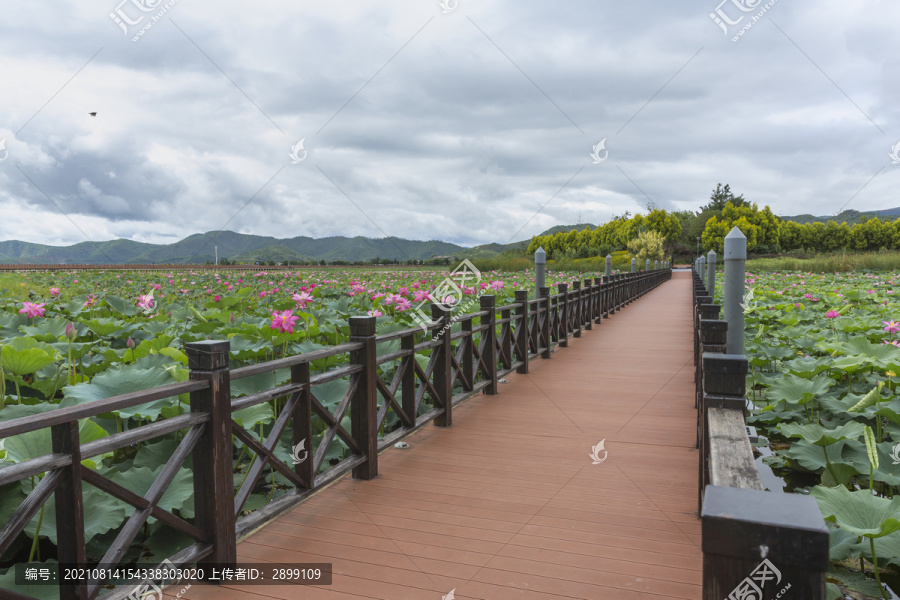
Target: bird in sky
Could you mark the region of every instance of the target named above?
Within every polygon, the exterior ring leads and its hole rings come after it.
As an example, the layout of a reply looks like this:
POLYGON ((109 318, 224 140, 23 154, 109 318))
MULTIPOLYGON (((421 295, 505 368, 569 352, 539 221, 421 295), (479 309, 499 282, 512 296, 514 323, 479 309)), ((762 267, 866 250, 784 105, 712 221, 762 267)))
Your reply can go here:
POLYGON ((95 117, 97 116, 97 112, 92 112, 88 113, 90 116, 95 117))

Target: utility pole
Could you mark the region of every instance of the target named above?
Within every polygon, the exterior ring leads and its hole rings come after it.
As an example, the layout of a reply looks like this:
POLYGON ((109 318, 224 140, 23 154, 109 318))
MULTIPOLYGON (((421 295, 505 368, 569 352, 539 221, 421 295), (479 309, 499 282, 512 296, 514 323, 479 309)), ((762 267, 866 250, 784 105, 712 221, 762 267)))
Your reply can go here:
POLYGON ((217 267, 218 263, 217 250, 217 246, 214 246, 215 250, 215 264, 217 267))

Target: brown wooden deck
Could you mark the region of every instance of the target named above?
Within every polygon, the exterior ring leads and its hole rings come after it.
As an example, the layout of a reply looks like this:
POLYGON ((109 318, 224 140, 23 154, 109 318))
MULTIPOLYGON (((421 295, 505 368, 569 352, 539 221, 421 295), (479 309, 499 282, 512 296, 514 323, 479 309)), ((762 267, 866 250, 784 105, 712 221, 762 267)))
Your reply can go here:
POLYGON ((240 562, 333 562, 332 586, 194 586, 180 597, 190 599, 247 599, 256 598, 436 600, 454 590, 457 599, 693 599, 701 596, 700 523, 696 517, 697 461, 692 356, 691 273, 683 270, 667 282, 631 304, 545 360, 533 360, 529 375, 510 375, 495 396, 479 395, 454 410, 454 426, 446 429, 430 425, 406 439, 410 449, 391 449, 380 457, 380 476, 371 482, 342 479, 239 544, 240 562), (609 458, 595 466, 590 458, 591 447, 604 439, 609 458))

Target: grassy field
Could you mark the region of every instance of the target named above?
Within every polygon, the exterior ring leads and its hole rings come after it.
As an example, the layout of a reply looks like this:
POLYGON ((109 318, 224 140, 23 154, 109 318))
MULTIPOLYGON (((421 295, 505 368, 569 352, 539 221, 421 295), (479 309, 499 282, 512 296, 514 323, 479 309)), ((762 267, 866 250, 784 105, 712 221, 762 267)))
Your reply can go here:
POLYGON ((883 250, 876 252, 854 253, 833 253, 816 255, 808 258, 788 257, 751 259, 746 262, 747 271, 774 271, 778 270, 789 271, 822 272, 846 272, 866 270, 877 271, 893 271, 900 270, 900 252, 883 250))

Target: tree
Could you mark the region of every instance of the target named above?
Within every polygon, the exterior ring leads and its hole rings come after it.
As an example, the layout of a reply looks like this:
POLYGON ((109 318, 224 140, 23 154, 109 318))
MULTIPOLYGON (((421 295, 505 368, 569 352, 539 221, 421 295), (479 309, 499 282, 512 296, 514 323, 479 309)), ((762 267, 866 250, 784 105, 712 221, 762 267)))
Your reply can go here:
POLYGON ((700 208, 700 212, 711 210, 723 210, 729 201, 735 206, 742 206, 747 202, 742 195, 738 196, 734 196, 730 189, 729 183, 723 187, 720 182, 710 196, 710 202, 706 205, 700 208))
POLYGON ((667 243, 675 243, 681 235, 682 231, 682 227, 680 219, 673 213, 668 213, 664 210, 657 209, 650 212, 644 220, 643 224, 646 230, 655 231, 663 235, 667 243))
POLYGON ((663 235, 655 231, 645 231, 638 234, 636 238, 630 240, 627 247, 635 256, 638 262, 642 262, 646 260, 663 260, 664 256, 664 239, 663 235))

